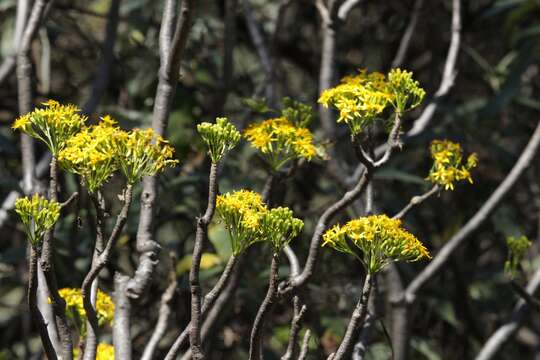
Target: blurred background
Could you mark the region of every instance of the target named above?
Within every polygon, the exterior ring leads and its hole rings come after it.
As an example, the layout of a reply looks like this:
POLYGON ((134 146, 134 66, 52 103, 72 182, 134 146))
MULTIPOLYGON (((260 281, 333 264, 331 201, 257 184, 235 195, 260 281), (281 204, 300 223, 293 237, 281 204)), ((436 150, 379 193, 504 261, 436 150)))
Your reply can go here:
MULTIPOLYGON (((514 165, 540 118, 540 1, 492 0, 463 1, 459 12, 461 23, 459 49, 450 88, 438 98, 452 34, 452 0, 358 1, 347 13, 332 24, 335 42, 335 59, 329 86, 361 68, 384 72, 396 65, 412 71, 427 93, 424 104, 404 117, 404 133, 411 129, 427 104, 436 104, 435 112, 428 125, 416 135, 407 137, 404 145, 376 175, 373 185, 374 212, 394 215, 413 197, 431 188, 425 180, 430 167, 429 144, 431 140, 445 138, 461 143, 466 154, 477 152, 480 164, 473 172, 474 184, 461 184, 453 191, 443 191, 409 213, 403 222, 434 254, 474 215, 514 165), (406 53, 397 56, 412 22, 412 30, 406 53)), ((325 156, 304 165, 278 186, 273 201, 290 206, 307 225, 302 235, 291 244, 303 265, 313 227, 321 213, 345 192, 358 163, 350 147, 346 129, 340 124, 332 135, 322 127, 316 101, 320 90, 325 27, 314 0, 197 1, 194 22, 181 65, 180 77, 167 132, 181 166, 160 176, 160 195, 156 232, 164 252, 149 294, 138 302, 133 330, 135 358, 141 353, 156 321, 159 301, 171 263, 166 253, 173 251, 179 259, 176 269, 179 285, 173 307, 173 321, 160 345, 159 359, 189 320, 189 293, 186 262, 192 250, 196 218, 206 206, 208 159, 195 125, 225 115, 241 129, 250 123, 275 116, 286 96, 313 106, 314 119, 310 126, 325 156), (339 172, 327 165, 330 156, 339 163, 339 172)), ((103 114, 111 114, 125 128, 150 126, 159 66, 158 38, 163 2, 148 0, 56 0, 31 46, 35 107, 48 99, 79 105, 95 123, 103 114)), ((454 254, 442 271, 420 291, 416 305, 411 310, 411 359, 472 359, 496 328, 507 320, 519 298, 504 272, 507 236, 527 236, 533 243, 515 280, 524 287, 540 264, 540 164, 537 158, 489 218, 454 254)), ((10 128, 18 113, 15 70, 7 74, 0 87, 0 262, 0 359, 33 358, 41 343, 31 322, 25 299, 27 275, 25 236, 14 212, 6 206, 14 191, 21 192, 20 136, 10 128)), ((303 294, 308 308, 303 327, 312 330, 308 359, 322 359, 337 347, 362 286, 363 272, 358 261, 325 248, 315 275, 303 294)), ((266 290, 270 256, 267 248, 252 249, 234 298, 216 323, 208 345, 212 359, 246 359, 250 327, 266 290)), ((85 195, 57 225, 56 269, 60 287, 79 287, 90 264, 94 235, 91 205, 85 195)), ((244 188, 262 191, 268 172, 254 149, 244 142, 226 158, 220 177, 220 191, 244 188)), ((112 275, 116 268, 130 274, 136 266, 135 238, 139 202, 134 200, 127 228, 116 249, 114 262, 102 273, 103 290, 112 291, 112 275)), ((532 359, 540 354, 540 316, 533 310, 517 334, 499 354, 499 359, 532 359)), ((381 276, 378 317, 370 339, 369 359, 390 359, 393 353, 387 329, 391 328, 389 290, 381 276)), ((292 313, 291 301, 280 301, 267 325, 266 359, 277 359, 285 352, 292 313)), ((230 254, 226 232, 218 223, 210 227, 210 245, 205 251, 209 260, 201 276, 205 290, 215 281, 230 254)), ((17 0, 0 0, 0 59, 6 61, 14 51, 17 0)), ((426 263, 400 264, 397 269, 406 285, 426 263)), ((62 199, 80 187, 73 176, 62 174, 62 199)), ((362 214, 364 198, 334 220, 342 222, 362 214)), ((112 178, 104 194, 112 205, 120 188, 119 179, 112 178)), ((385 141, 384 128, 373 130, 377 145, 385 141)), ((45 147, 37 145, 37 160, 45 155, 45 147)), ((288 275, 288 262, 282 261, 281 275, 288 275)))

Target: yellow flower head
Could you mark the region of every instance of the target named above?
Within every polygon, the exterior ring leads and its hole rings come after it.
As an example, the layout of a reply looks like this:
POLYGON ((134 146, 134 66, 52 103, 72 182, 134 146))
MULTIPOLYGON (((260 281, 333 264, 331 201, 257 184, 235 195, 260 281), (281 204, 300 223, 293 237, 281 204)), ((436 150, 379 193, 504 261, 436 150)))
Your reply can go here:
POLYGON ((367 74, 366 70, 361 70, 357 75, 344 77, 339 85, 323 91, 318 101, 320 103, 326 107, 335 107, 339 112, 338 123, 343 122, 349 126, 351 133, 355 135, 361 132, 362 128, 374 122, 383 112, 392 99, 393 95, 390 91, 384 75, 377 72, 367 74))
POLYGON ((30 198, 28 197, 23 197, 16 200, 15 205, 15 210, 21 219, 23 223, 26 235, 34 247, 40 244, 46 231, 53 227, 60 215, 61 206, 58 202, 48 200, 42 196, 35 194, 30 198))
POLYGON ((198 125, 197 126, 197 130, 208 148, 208 151, 213 163, 217 163, 223 156, 226 152, 234 148, 238 143, 241 137, 241 136, 236 127, 227 120, 227 118, 217 118, 215 124, 204 122, 198 125))
POLYGON ((43 104, 45 107, 41 109, 36 108, 34 111, 22 116, 15 121, 12 128, 17 129, 28 135, 44 142, 54 156, 57 156, 60 151, 64 148, 68 139, 79 131, 83 127, 86 120, 85 116, 79 114, 80 110, 75 106, 70 104, 66 105, 62 105, 52 99, 43 104))
POLYGON ((270 241, 273 247, 275 252, 279 252, 293 239, 300 234, 303 228, 304 224, 302 220, 293 217, 293 213, 289 208, 283 207, 276 207, 278 208, 273 208, 263 214, 261 221, 260 228, 262 233, 261 236, 264 241, 270 241))
POLYGON ((473 153, 467 159, 465 164, 462 163, 462 150, 460 145, 447 140, 434 140, 431 144, 430 148, 432 157, 434 161, 427 178, 432 183, 444 186, 445 190, 454 190, 455 182, 466 180, 472 183, 473 181, 470 172, 471 169, 477 166, 477 155, 473 153))
POLYGON ((113 151, 117 156, 117 165, 130 184, 140 181, 145 176, 150 176, 162 171, 167 167, 172 167, 178 164, 178 160, 173 160, 174 150, 167 141, 160 136, 157 136, 151 128, 145 129, 134 129, 129 132, 123 131, 117 134, 113 142, 113 151))
POLYGON ((395 111, 401 114, 418 106, 422 101, 425 95, 425 91, 420 86, 418 82, 412 78, 412 73, 398 68, 396 69, 392 69, 388 74, 388 87, 393 95, 389 103, 394 107, 395 111))
POLYGON ((105 116, 99 124, 92 126, 83 128, 80 132, 68 140, 64 149, 60 151, 58 158, 60 166, 66 170, 81 176, 90 193, 96 192, 118 167, 118 157, 114 147, 115 139, 124 133, 109 116, 105 116))
POLYGON ((343 226, 336 225, 328 230, 323 236, 323 246, 330 246, 338 251, 350 254, 359 259, 364 265, 369 274, 373 274, 377 272, 387 264, 394 261, 414 261, 431 258, 428 252, 422 243, 412 234, 402 228, 400 220, 390 218, 385 215, 373 215, 352 220, 343 226), (362 252, 358 255, 353 246, 362 252))
POLYGON ((505 270, 512 278, 515 277, 518 268, 526 253, 532 244, 532 243, 526 236, 516 237, 511 236, 506 239, 506 241, 508 248, 508 257, 505 263, 505 270))
POLYGON ((277 170, 291 160, 296 159, 304 159, 311 160, 316 154, 316 148, 313 143, 313 135, 307 128, 295 126, 291 121, 284 117, 269 119, 257 124, 253 124, 244 131, 244 137, 250 142, 252 146, 258 149, 271 166, 273 170, 277 170))
MULTIPOLYGON (((81 289, 75 288, 64 288, 59 290, 59 295, 65 300, 67 309, 71 311, 67 313, 74 318, 72 319, 82 326, 86 323, 86 312, 84 308, 81 289)), ((98 289, 96 300, 96 309, 99 325, 106 325, 104 324, 112 325, 114 314, 115 306, 110 296, 102 291, 98 289)))
POLYGON ((114 360, 115 358, 114 352, 114 348, 112 345, 104 343, 99 343, 97 347, 96 354, 96 360, 114 360))
POLYGON ((241 190, 230 193, 219 195, 216 200, 216 210, 218 215, 224 223, 229 232, 233 254, 238 255, 254 242, 263 240, 260 236, 260 227, 263 216, 268 210, 261 197, 258 193, 246 190, 241 190))
POLYGON ((323 91, 318 102, 327 107, 333 107, 339 111, 338 123, 343 122, 348 125, 352 134, 357 135, 366 127, 382 117, 383 113, 388 106, 393 107, 396 112, 400 114, 417 106, 422 100, 425 94, 424 90, 420 88, 418 82, 412 79, 412 73, 398 69, 392 69, 387 76, 378 72, 368 73, 365 69, 360 71, 357 75, 344 77, 339 85, 323 91))

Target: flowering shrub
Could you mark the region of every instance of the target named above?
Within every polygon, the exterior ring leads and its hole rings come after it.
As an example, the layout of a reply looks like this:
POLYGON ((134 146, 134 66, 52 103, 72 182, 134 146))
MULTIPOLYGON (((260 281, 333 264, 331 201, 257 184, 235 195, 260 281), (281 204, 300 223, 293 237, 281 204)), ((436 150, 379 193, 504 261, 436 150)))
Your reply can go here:
MULTIPOLYGON (((59 290, 60 296, 65 300, 67 308, 71 311, 70 313, 73 320, 81 330, 81 333, 85 333, 85 327, 87 315, 83 303, 83 299, 81 289, 75 288, 64 288, 59 290)), ((96 299, 96 309, 99 325, 112 325, 114 315, 115 305, 110 296, 99 289, 98 288, 96 299)))
POLYGON ((197 126, 197 130, 208 148, 208 152, 213 162, 216 163, 220 161, 224 154, 234 148, 240 140, 241 136, 236 127, 227 120, 227 118, 217 118, 215 124, 204 122, 198 125, 197 126))

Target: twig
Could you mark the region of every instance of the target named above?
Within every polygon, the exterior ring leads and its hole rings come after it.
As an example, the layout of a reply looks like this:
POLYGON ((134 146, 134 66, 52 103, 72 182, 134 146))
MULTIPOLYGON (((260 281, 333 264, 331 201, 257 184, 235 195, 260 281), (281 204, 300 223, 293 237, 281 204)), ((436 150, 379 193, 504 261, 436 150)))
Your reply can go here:
POLYGON ((361 326, 365 319, 367 312, 367 308, 373 282, 371 275, 367 274, 364 283, 361 296, 354 310, 350 320, 344 337, 337 351, 332 358, 332 360, 336 360, 349 359, 355 342, 358 337, 361 326))
MULTIPOLYGON (((207 314, 213 310, 214 306, 222 296, 222 292, 225 292, 230 283, 238 272, 236 266, 238 259, 236 256, 231 256, 228 261, 226 266, 220 277, 212 289, 203 299, 201 311, 201 318, 203 321, 202 334, 201 338, 204 340, 205 336, 204 336, 207 314)), ((181 347, 185 346, 187 343, 191 323, 186 328, 177 338, 171 347, 164 360, 171 360, 175 359, 181 347)))
POLYGON ((197 360, 204 359, 204 355, 202 350, 200 328, 201 324, 201 293, 199 277, 200 262, 205 241, 207 237, 207 233, 208 227, 213 217, 216 205, 216 199, 218 191, 218 185, 217 174, 219 163, 212 163, 209 178, 209 187, 207 208, 203 216, 197 219, 197 228, 195 242, 192 257, 192 261, 189 278, 191 294, 191 320, 189 328, 190 330, 190 348, 193 354, 193 358, 197 360))
POLYGON ((172 251, 169 255, 171 262, 171 268, 169 272, 169 285, 161 297, 158 320, 151 337, 144 350, 141 360, 152 360, 156 349, 159 343, 166 331, 169 323, 169 319, 172 312, 171 307, 171 303, 174 298, 177 286, 176 265, 176 257, 172 251))
MULTIPOLYGON (((161 60, 158 83, 154 104, 152 123, 152 128, 156 134, 163 136, 168 123, 171 106, 176 90, 181 59, 191 27, 194 8, 194 0, 183 0, 178 17, 171 13, 175 9, 173 0, 168 0, 164 9, 162 25, 160 32, 160 48, 161 60), (171 42, 168 41, 171 31, 174 26, 174 32, 171 42), (171 25, 176 19, 176 26, 171 25)), ((134 275, 130 280, 126 288, 128 297, 136 300, 145 290, 149 284, 153 273, 158 262, 158 255, 161 247, 154 239, 153 233, 154 213, 154 207, 157 197, 157 175, 143 178, 143 189, 141 195, 141 207, 137 234, 136 246, 139 253, 139 263, 134 275)))
MULTIPOLYGON (((90 327, 88 327, 87 332, 85 356, 92 356, 87 352, 91 350, 95 351, 94 345, 97 347, 99 332, 97 314, 92 301, 92 285, 102 269, 109 263, 114 247, 127 220, 128 214, 132 199, 132 185, 128 184, 123 193, 123 199, 124 203, 120 212, 117 217, 114 227, 101 253, 92 261, 91 269, 84 278, 81 288, 84 307, 90 327), (94 341, 95 344, 88 345, 94 341)), ((95 201, 98 224, 103 224, 104 218, 103 210, 99 201, 95 201)), ((100 229, 102 225, 97 226, 98 232, 96 250, 100 248, 99 240, 100 236, 100 229)), ((119 282, 125 287, 123 280, 119 282)), ((120 291, 119 289, 115 288, 115 292, 120 291)), ((120 275, 120 279, 124 279, 120 275)))
POLYGON ((293 290, 305 284, 312 275, 317 262, 323 234, 333 217, 348 206, 363 193, 372 175, 370 171, 365 171, 364 173, 354 188, 345 193, 342 198, 325 210, 319 219, 315 228, 311 241, 308 256, 305 264, 300 274, 299 275, 284 282, 279 287, 280 296, 293 290))
POLYGON ((261 30, 255 19, 249 0, 242 0, 242 3, 244 11, 244 15, 249 33, 255 47, 266 77, 266 95, 268 102, 271 106, 276 106, 275 74, 273 65, 272 56, 267 47, 261 30))
POLYGON ((423 131, 429 124, 438 106, 438 102, 440 98, 446 95, 454 84, 454 82, 456 75, 456 68, 457 58, 459 50, 461 37, 461 0, 452 0, 452 15, 451 38, 443 72, 442 80, 433 100, 424 110, 422 114, 414 123, 412 129, 408 132, 407 136, 410 137, 417 135, 423 131))
POLYGON ((351 10, 363 0, 345 0, 338 9, 337 16, 341 21, 345 21, 347 18, 351 10))
POLYGON ((478 211, 443 247, 429 264, 415 278, 409 285, 405 292, 405 300, 408 304, 413 302, 416 294, 423 285, 437 274, 438 271, 443 267, 457 247, 463 243, 488 217, 499 204, 504 197, 512 188, 520 177, 528 167, 536 154, 540 141, 540 122, 539 122, 527 145, 521 154, 514 166, 503 181, 478 211))
MULTIPOLYGON (((511 339, 521 326, 524 321, 529 309, 529 304, 524 299, 520 299, 514 308, 509 320, 497 329, 490 337, 476 357, 475 360, 489 360, 495 358, 497 354, 506 343, 511 339)), ((537 269, 527 287, 526 292, 529 296, 533 296, 536 291, 540 288, 540 269, 537 269)))
POLYGON ((296 357, 298 350, 298 336, 301 329, 301 322, 304 316, 307 309, 305 305, 300 306, 300 300, 298 296, 294 296, 293 301, 294 315, 291 322, 291 327, 287 349, 285 353, 281 358, 281 360, 290 360, 296 357))
MULTIPOLYGON (((39 261, 41 269, 50 293, 53 311, 61 345, 61 356, 65 359, 72 359, 73 348, 71 334, 67 321, 65 310, 66 305, 64 299, 59 295, 57 281, 54 269, 54 226, 44 234, 42 248, 39 261)), ((50 173, 49 198, 54 201, 58 201, 58 164, 56 158, 53 157, 50 164, 50 173)))
POLYGON ((304 360, 306 359, 309 348, 309 341, 311 336, 311 332, 308 328, 305 333, 304 336, 300 354, 298 358, 298 360, 304 360))
MULTIPOLYGON (((230 276, 230 280, 226 282, 226 286, 215 300, 213 306, 208 308, 208 314, 205 318, 201 331, 201 337, 203 344, 206 340, 214 324, 218 320, 219 316, 223 314, 223 310, 235 292, 238 286, 242 267, 245 257, 240 257, 237 266, 231 268, 230 276)), ((191 351, 189 350, 182 356, 181 360, 187 360, 191 359, 191 351)), ((172 360, 176 359, 176 353, 172 354, 170 350, 165 360, 172 360)), ((204 313, 204 302, 203 304, 203 315, 204 313)), ((187 331, 185 331, 186 337, 187 339, 187 331)), ((174 351, 178 352, 178 348, 174 351)), ((178 338, 177 341, 179 343, 178 338)))
MULTIPOLYGON (((45 10, 49 0, 37 0, 34 4, 24 32, 22 36, 20 45, 17 50, 16 68, 17 77, 19 114, 23 115, 31 111, 32 99, 32 90, 31 73, 32 69, 29 54, 32 40, 36 34, 40 24, 44 16, 45 10)), ((32 193, 34 187, 35 177, 35 166, 34 143, 32 139, 26 134, 21 134, 21 141, 22 162, 23 174, 23 189, 26 194, 32 193)))
POLYGON ((120 0, 112 0, 108 13, 105 31, 105 37, 103 42, 101 59, 93 83, 91 93, 82 110, 82 113, 89 115, 94 113, 105 91, 110 80, 111 69, 114 62, 114 46, 116 42, 119 17, 120 0))
POLYGON ((415 31, 419 16, 421 8, 423 4, 424 0, 416 0, 414 4, 411 17, 404 33, 401 39, 398 49, 394 58, 391 64, 391 67, 394 68, 400 67, 403 63, 411 42, 412 37, 415 31))
POLYGON ((538 311, 540 310, 540 300, 535 298, 522 287, 515 281, 511 279, 510 284, 513 290, 531 307, 538 311))
POLYGON ((432 279, 451 257, 454 251, 478 229, 495 209, 516 183, 520 177, 525 171, 536 154, 540 141, 540 121, 537 126, 527 145, 521 154, 514 166, 505 178, 473 217, 445 244, 434 258, 413 280, 402 293, 393 299, 395 315, 399 317, 400 328, 394 328, 394 332, 399 334, 399 343, 396 339, 394 346, 397 360, 405 359, 409 341, 407 321, 409 306, 415 302, 417 293, 428 281, 432 279))
POLYGON ((250 341, 249 360, 262 360, 262 341, 264 325, 265 321, 277 299, 279 254, 275 253, 273 254, 270 272, 269 285, 266 296, 258 310, 251 332, 250 341))
POLYGON ((29 269, 28 296, 27 298, 28 304, 33 321, 38 328, 45 353, 50 360, 57 359, 57 355, 55 351, 48 333, 46 324, 39 310, 37 303, 37 290, 38 286, 37 269, 37 265, 39 257, 39 253, 32 246, 30 250, 29 269))
POLYGON ((414 207, 420 204, 426 200, 439 191, 439 189, 438 185, 434 185, 430 190, 425 193, 424 194, 412 197, 408 204, 392 218, 396 219, 401 219, 414 207))

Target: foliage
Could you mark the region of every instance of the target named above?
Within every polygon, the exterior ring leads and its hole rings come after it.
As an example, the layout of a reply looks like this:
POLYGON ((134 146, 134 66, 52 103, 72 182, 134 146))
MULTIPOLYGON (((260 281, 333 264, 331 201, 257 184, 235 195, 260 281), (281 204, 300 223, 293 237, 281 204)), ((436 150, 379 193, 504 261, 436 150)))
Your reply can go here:
POLYGON ((506 241, 508 248, 508 256, 504 266, 505 270, 510 277, 515 277, 518 268, 526 253, 529 249, 533 243, 525 236, 518 237, 508 236, 506 241))

